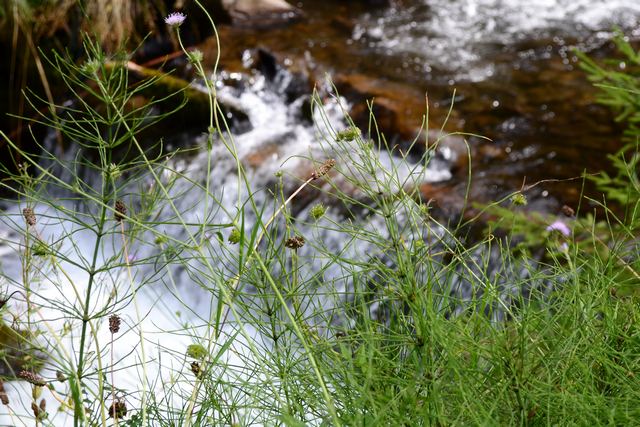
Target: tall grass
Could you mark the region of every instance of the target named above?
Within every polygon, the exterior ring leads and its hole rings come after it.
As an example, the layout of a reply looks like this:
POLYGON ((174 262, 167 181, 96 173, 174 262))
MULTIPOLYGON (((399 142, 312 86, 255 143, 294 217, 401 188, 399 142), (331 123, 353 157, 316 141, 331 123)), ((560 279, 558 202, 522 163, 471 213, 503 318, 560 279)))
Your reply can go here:
MULTIPOLYGON (((159 109, 169 99, 156 99, 139 108, 133 98, 156 83, 154 79, 133 83, 121 59, 106 56, 95 42, 85 42, 85 61, 78 65, 58 53, 49 59, 75 98, 62 105, 52 105, 36 120, 60 131, 68 147, 64 152, 43 143, 38 157, 25 153, 5 135, 1 136, 23 159, 18 172, 1 184, 13 194, 1 216, 8 233, 2 238, 20 264, 3 265, 2 322, 15 333, 13 345, 0 352, 5 365, 20 368, 3 378, 7 401, 1 414, 16 425, 408 425, 632 425, 640 416, 639 270, 637 224, 589 221, 582 210, 566 221, 573 231, 567 235, 549 226, 554 219, 541 216, 537 222, 519 215, 517 204, 502 201, 498 225, 512 231, 508 238, 497 238, 490 229, 482 239, 468 240, 462 224, 438 222, 416 188, 428 177, 437 142, 417 162, 388 147, 372 116, 370 128, 358 130, 346 115, 341 129, 329 119, 320 96, 314 95, 313 104, 321 150, 300 161, 307 173, 296 177, 278 174, 276 185, 266 190, 246 171, 216 98, 216 68, 210 76, 198 52, 187 53, 212 98, 208 132, 194 150, 167 151, 162 141, 148 147, 140 133, 167 118, 159 109), (513 250, 517 233, 524 233, 537 251, 513 250), (293 205, 307 193, 319 201, 296 212, 293 205), (227 189, 216 186, 221 172, 236 174, 227 189), (181 165, 197 158, 204 175, 181 165)), ((516 191, 510 201, 527 200, 516 191)))

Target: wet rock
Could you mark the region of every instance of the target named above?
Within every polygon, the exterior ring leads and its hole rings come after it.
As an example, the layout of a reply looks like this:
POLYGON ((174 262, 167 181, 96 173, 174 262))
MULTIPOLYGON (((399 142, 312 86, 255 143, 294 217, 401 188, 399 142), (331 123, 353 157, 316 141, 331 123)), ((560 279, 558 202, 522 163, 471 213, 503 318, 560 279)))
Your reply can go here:
POLYGON ((242 159, 242 163, 250 169, 256 170, 262 167, 267 163, 272 162, 277 162, 281 155, 279 146, 276 142, 272 142, 263 145, 256 150, 251 152, 242 159))
POLYGON ((432 215, 438 218, 452 218, 458 215, 462 212, 465 205, 464 189, 460 188, 450 183, 422 183, 419 188, 419 194, 422 202, 432 207, 432 215))
MULTIPOLYGON (((365 130, 369 127, 371 112, 375 117, 378 127, 389 139, 394 135, 399 137, 404 143, 400 145, 400 149, 408 147, 410 142, 419 137, 419 133, 422 127, 427 109, 427 99, 425 93, 413 86, 360 74, 339 74, 333 79, 339 94, 350 100, 353 104, 350 114, 356 125, 365 130), (371 109, 367 106, 367 101, 372 101, 371 109)), ((447 129, 456 129, 458 120, 454 112, 447 125, 447 129)), ((441 118, 445 115, 430 106, 430 116, 441 118)), ((414 147, 423 150, 425 144, 415 144, 414 147)))
POLYGON ((353 32, 355 27, 355 23, 351 20, 348 19, 342 16, 335 16, 330 22, 332 27, 344 32, 350 36, 353 32))
POLYGON ((272 53, 267 50, 263 48, 259 48, 255 51, 253 63, 255 68, 261 72, 267 79, 272 80, 275 78, 277 73, 281 67, 280 67, 276 58, 272 53))
POLYGON ((404 139, 413 139, 416 135, 416 130, 420 128, 425 108, 424 94, 411 87, 362 74, 339 74, 333 79, 339 94, 350 100, 353 104, 350 114, 356 125, 364 130, 368 128, 371 113, 374 115, 379 128, 385 134, 398 134, 404 139), (371 111, 367 105, 367 101, 372 101, 371 111))
POLYGON ((291 103, 301 97, 305 97, 311 94, 313 87, 313 82, 309 72, 303 60, 293 60, 289 58, 282 58, 263 48, 257 48, 252 54, 252 58, 250 62, 254 68, 261 72, 271 83, 275 85, 277 91, 284 94, 287 103, 291 103))
POLYGON ((373 7, 386 7, 391 5, 392 3, 400 5, 405 0, 356 0, 352 2, 355 3, 362 3, 368 6, 373 7))
POLYGON ((234 24, 239 26, 255 28, 265 28, 283 25, 290 23, 299 19, 303 16, 302 11, 284 0, 222 0, 223 5, 230 15, 234 24))
POLYGON ((495 144, 489 143, 484 143, 479 146, 477 151, 478 157, 479 155, 479 160, 486 162, 494 161, 498 160, 503 161, 507 158, 507 154, 503 148, 495 144))

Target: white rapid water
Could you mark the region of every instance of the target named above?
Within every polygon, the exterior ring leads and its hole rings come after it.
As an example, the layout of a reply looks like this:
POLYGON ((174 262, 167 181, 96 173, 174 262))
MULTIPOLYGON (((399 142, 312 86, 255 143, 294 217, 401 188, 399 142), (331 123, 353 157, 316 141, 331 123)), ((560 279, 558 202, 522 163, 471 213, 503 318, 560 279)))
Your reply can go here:
MULTIPOLYGON (((130 276, 126 266, 100 275, 92 299, 92 311, 106 307, 113 293, 125 295, 146 277, 155 277, 137 292, 137 301, 106 309, 107 314, 117 310, 124 321, 120 331, 115 337, 114 357, 116 361, 115 384, 125 390, 137 390, 142 381, 140 330, 144 333, 147 372, 155 387, 155 399, 165 398, 166 384, 174 384, 188 396, 189 364, 184 352, 195 336, 204 337, 208 332, 203 327, 215 312, 217 302, 186 269, 176 266, 167 269, 147 261, 157 252, 152 234, 144 234, 128 246, 129 259, 133 264, 130 276), (173 382, 182 375, 183 381, 173 382)), ((314 170, 307 159, 311 157, 321 161, 338 153, 326 139, 329 128, 344 129, 343 109, 335 99, 329 97, 322 115, 316 111, 313 124, 298 120, 302 99, 287 104, 283 92, 288 76, 282 73, 272 83, 258 73, 250 78, 230 76, 245 80, 240 89, 219 85, 219 97, 247 113, 253 130, 234 136, 239 159, 248 164, 249 181, 255 184, 257 206, 268 206, 265 216, 274 210, 270 193, 262 188, 276 182, 275 173, 281 170, 288 185, 299 183, 300 171, 314 170), (260 162, 251 162, 250 157, 259 152, 268 152, 260 162)), ((211 200, 205 213, 204 193, 186 180, 177 180, 170 190, 173 201, 186 222, 228 223, 235 219, 239 193, 241 202, 246 201, 247 191, 237 180, 237 167, 232 157, 217 140, 211 153, 204 149, 204 137, 194 143, 201 147, 198 152, 173 158, 169 166, 202 185, 209 178, 211 191, 227 210, 214 209, 211 200), (213 161, 211 175, 206 173, 209 158, 213 161)), ((60 331, 67 328, 69 333, 56 341, 52 333, 45 333, 41 343, 45 343, 51 357, 41 375, 48 380, 56 379, 56 359, 74 360, 79 346, 80 322, 61 317, 60 307, 79 309, 78 299, 84 299, 88 274, 62 259, 57 267, 45 267, 47 258, 34 257, 36 263, 45 269, 34 275, 32 303, 40 308, 34 315, 41 329, 60 331)), ((95 236, 70 221, 68 216, 43 205, 34 205, 38 221, 33 230, 41 240, 53 244, 73 262, 83 263, 91 259, 95 236)), ((24 238, 17 230, 24 230, 23 204, 9 203, 0 218, 0 265, 2 269, 2 291, 20 289, 24 238)), ((388 153, 381 154, 381 163, 389 168, 396 165, 398 177, 403 180, 442 181, 452 177, 448 168, 454 160, 446 149, 424 170, 423 166, 403 163, 388 153)), ((12 412, 0 411, 0 425, 20 425, 21 416, 30 416, 30 386, 23 381, 6 383, 12 412)), ((305 237, 352 258, 369 256, 368 247, 351 245, 345 249, 342 233, 329 229, 305 229, 305 237)), ((248 350, 249 341, 260 341, 255 329, 245 324, 245 335, 240 334, 220 360, 230 366, 242 367, 249 360, 258 363, 248 350)), ((104 364, 109 364, 110 335, 106 316, 96 326, 98 339, 87 341, 88 354, 103 352, 104 364)), ((113 234, 106 238, 98 255, 98 266, 113 258, 124 261, 123 245, 113 220, 113 234)), ((42 395, 47 401, 50 420, 56 426, 71 425, 73 416, 67 412, 58 412, 55 398, 46 389, 42 395)), ((326 261, 313 255, 309 244, 299 254, 309 259, 303 274, 312 275, 326 261)), ((179 241, 188 241, 186 230, 176 225, 166 225, 160 230, 179 241)), ((334 282, 334 286, 346 286, 343 272, 337 267, 324 272, 325 280, 334 282)), ((131 193, 152 191, 153 185, 148 176, 129 188, 131 193)), ((20 322, 26 321, 23 297, 18 296, 10 302, 13 312, 20 313, 20 322)), ((365 228, 379 231, 383 225, 379 219, 363 219, 365 228)), ((119 395, 132 407, 136 407, 141 395, 119 395)), ((341 221, 341 214, 328 205, 327 220, 341 221)), ((222 257, 212 259, 216 267, 233 269, 232 265, 222 257)), ((210 235, 211 254, 220 253, 221 242, 210 235)), ((232 382, 234 375, 244 375, 242 369, 231 369, 221 374, 232 382)), ((124 201, 135 210, 140 201, 138 196, 126 196, 124 201)), ((60 198, 60 206, 69 209, 87 209, 60 198)), ((231 315, 225 333, 233 333, 237 328, 231 315)), ((298 217, 308 220, 310 205, 298 212, 298 217)), ((171 210, 164 209, 159 220, 172 218, 171 210)), ((53 190, 49 197, 54 200, 66 193, 53 190)), ((254 220, 248 212, 246 230, 250 229, 254 220)), ((336 166, 348 174, 349 164, 336 166)), ((55 383, 58 390, 64 392, 66 384, 55 383)), ((56 168, 62 179, 72 179, 56 168)), ((172 173, 164 173, 163 180, 170 180, 172 173)), ((216 352, 222 343, 216 343, 211 351, 216 352)), ((73 153, 67 153, 67 160, 73 159, 73 153)), ((94 358, 89 365, 97 368, 94 358)), ((336 303, 328 299, 325 306, 336 303)), ((201 267, 196 261, 192 267, 201 267)))
POLYGON ((365 16, 354 30, 353 39, 360 40, 381 51, 396 54, 404 52, 421 64, 426 72, 436 68, 454 71, 459 79, 482 80, 493 75, 495 71, 493 60, 504 50, 520 42, 555 37, 556 42, 563 42, 564 38, 578 41, 577 46, 588 49, 610 39, 614 28, 618 27, 634 38, 640 37, 640 1, 634 0, 416 0, 406 2, 379 13, 365 16))

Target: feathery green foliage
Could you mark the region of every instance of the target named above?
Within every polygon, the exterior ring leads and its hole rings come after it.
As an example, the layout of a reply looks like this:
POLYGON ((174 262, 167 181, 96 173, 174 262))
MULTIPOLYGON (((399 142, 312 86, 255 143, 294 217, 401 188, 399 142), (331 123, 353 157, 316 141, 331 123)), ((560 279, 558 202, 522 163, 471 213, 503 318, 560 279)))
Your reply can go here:
MULTIPOLYGON (((85 43, 86 61, 80 66, 57 54, 50 59, 73 95, 73 102, 50 106, 38 120, 61 133, 67 152, 42 145, 40 156, 30 156, 1 134, 21 157, 19 172, 1 184, 14 193, 1 220, 15 232, 3 238, 20 262, 18 276, 3 272, 8 288, 21 291, 21 301, 2 305, 3 319, 12 315, 17 329, 32 332, 46 358, 42 375, 47 385, 48 410, 40 408, 43 390, 10 374, 22 405, 2 406, 7 417, 53 424, 146 426, 193 425, 538 425, 633 424, 640 416, 639 254, 636 228, 625 221, 598 222, 578 212, 569 236, 538 232, 539 253, 513 250, 511 238, 499 239, 490 234, 474 242, 462 239, 454 226, 437 222, 416 190, 437 147, 430 147, 417 164, 400 155, 392 163, 381 160, 391 149, 379 133, 373 116, 370 129, 359 130, 346 116, 346 130, 333 129, 318 95, 313 97, 324 152, 322 158, 306 158, 311 173, 286 194, 282 174, 269 202, 258 203, 259 190, 245 171, 219 105, 213 79, 197 57, 191 57, 199 77, 204 80, 211 108, 209 131, 194 150, 167 152, 161 141, 149 148, 140 133, 167 117, 154 109, 167 99, 156 99, 138 108, 131 98, 155 84, 153 79, 133 83, 120 59, 107 57, 95 43, 85 43), (232 201, 211 184, 217 161, 235 164, 237 195, 232 201), (329 202, 294 216, 290 203, 304 190, 312 190, 329 202), (197 154, 205 157, 205 179, 197 179, 178 164, 197 154), (198 311, 184 294, 183 281, 197 287, 208 310, 198 311), (139 340, 128 356, 118 352, 122 334, 135 334, 139 340), (142 294, 160 308, 170 299, 178 302, 179 311, 154 310, 143 303, 142 294), (339 249, 317 238, 321 231, 340 238, 339 249), (161 311, 177 326, 153 328, 161 311), (189 193, 201 194, 197 205, 184 204, 189 193), (33 403, 33 413, 19 412, 33 403), (124 369, 130 382, 117 375, 124 369)), ((513 232, 547 228, 549 221, 521 223, 513 203, 497 212, 513 232)))

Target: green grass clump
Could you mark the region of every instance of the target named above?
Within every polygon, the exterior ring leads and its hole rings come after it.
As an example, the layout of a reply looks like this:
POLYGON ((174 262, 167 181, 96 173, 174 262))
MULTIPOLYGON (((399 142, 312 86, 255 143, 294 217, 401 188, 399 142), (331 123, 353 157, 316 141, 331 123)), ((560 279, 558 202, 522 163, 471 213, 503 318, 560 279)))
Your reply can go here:
MULTIPOLYGON (((87 41, 85 66, 55 54, 50 60, 76 99, 66 105, 53 105, 37 120, 57 130, 65 141, 81 148, 70 155, 43 145, 38 156, 22 152, 4 133, 2 137, 20 157, 19 171, 1 184, 13 194, 1 219, 14 233, 3 237, 19 263, 3 272, 3 329, 13 328, 10 345, 46 355, 44 366, 31 364, 28 372, 8 372, 2 380, 16 389, 0 416, 41 425, 333 425, 633 425, 640 417, 640 261, 638 257, 637 214, 619 218, 607 209, 607 223, 579 211, 565 220, 571 233, 550 230, 551 218, 524 218, 518 210, 527 198, 521 192, 492 207, 498 219, 484 236, 473 241, 465 237, 465 225, 439 223, 418 190, 437 147, 430 147, 417 163, 392 151, 374 124, 361 132, 346 116, 347 130, 335 130, 323 111, 320 96, 313 97, 323 151, 303 160, 309 171, 288 191, 281 173, 270 198, 257 198, 262 190, 245 169, 220 109, 213 80, 196 57, 193 65, 207 87, 211 113, 201 145, 190 151, 167 152, 161 141, 153 147, 145 145, 140 133, 167 117, 155 108, 167 99, 156 99, 140 108, 131 99, 154 84, 154 79, 131 83, 126 65, 87 41), (223 161, 234 164, 236 193, 231 200, 216 185, 216 166, 223 161), (191 156, 204 156, 204 179, 197 179, 179 165, 191 156), (322 202, 294 214, 292 204, 308 190, 322 202), (191 285, 208 310, 199 310, 184 290, 191 285), (136 336, 135 346, 123 350, 125 336, 136 336), (496 228, 511 230, 506 238, 496 238, 496 228), (190 193, 199 195, 197 204, 188 201, 190 193), (390 151, 396 156, 394 161, 383 160, 390 151)), ((626 167, 617 182, 637 201, 634 171, 626 167)), ((2 350, 5 366, 16 366, 2 350)))

